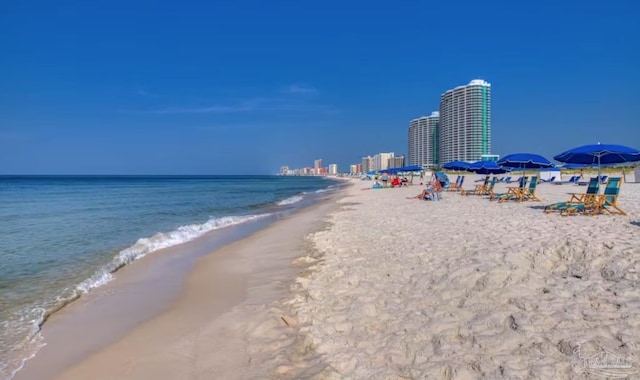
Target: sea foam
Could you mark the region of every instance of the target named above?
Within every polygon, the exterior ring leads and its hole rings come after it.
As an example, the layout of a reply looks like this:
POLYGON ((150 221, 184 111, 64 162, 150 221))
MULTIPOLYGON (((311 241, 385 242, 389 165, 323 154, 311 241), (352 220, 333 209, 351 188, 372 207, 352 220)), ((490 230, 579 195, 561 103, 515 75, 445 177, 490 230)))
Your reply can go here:
POLYGON ((153 252, 190 241, 201 236, 207 232, 226 227, 260 219, 270 214, 260 214, 258 215, 236 216, 227 216, 218 218, 214 218, 202 224, 194 224, 181 226, 174 230, 166 233, 160 232, 149 238, 141 238, 133 245, 119 252, 110 263, 97 270, 92 276, 78 285, 76 289, 82 293, 85 293, 92 289, 108 283, 113 277, 112 273, 116 271, 120 268, 153 252))
POLYGON ((302 200, 304 198, 301 196, 297 195, 285 199, 278 202, 277 205, 287 205, 291 204, 296 203, 302 200))

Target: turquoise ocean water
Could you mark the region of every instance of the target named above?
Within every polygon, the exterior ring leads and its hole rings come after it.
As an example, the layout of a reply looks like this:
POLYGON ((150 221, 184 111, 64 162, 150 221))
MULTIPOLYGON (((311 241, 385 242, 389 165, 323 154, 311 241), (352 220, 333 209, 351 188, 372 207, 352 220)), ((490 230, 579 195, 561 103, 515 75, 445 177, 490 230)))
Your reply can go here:
POLYGON ((20 368, 27 357, 33 355, 42 344, 38 331, 47 317, 83 294, 110 281, 117 269, 157 250, 195 239, 209 231, 253 221, 284 210, 291 210, 311 204, 324 193, 338 188, 341 183, 317 177, 229 176, 0 176, 0 379, 9 378, 20 368))

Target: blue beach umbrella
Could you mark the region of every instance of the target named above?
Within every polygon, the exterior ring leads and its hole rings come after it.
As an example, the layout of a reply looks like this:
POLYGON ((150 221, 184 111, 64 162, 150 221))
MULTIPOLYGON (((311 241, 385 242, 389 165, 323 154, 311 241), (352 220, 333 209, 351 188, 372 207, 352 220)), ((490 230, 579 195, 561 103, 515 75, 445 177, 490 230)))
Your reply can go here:
POLYGON ((476 161, 478 162, 471 163, 466 170, 471 172, 475 172, 477 174, 501 174, 505 173, 509 171, 509 169, 501 166, 496 163, 497 162, 491 161, 476 161))
POLYGON ((462 171, 467 170, 468 166, 469 167, 470 163, 462 161, 452 161, 443 165, 443 169, 450 170, 462 171))
POLYGON ((516 154, 511 154, 504 157, 496 162, 500 165, 511 168, 518 168, 523 170, 523 176, 526 176, 526 169, 530 169, 551 168, 556 166, 543 156, 537 154, 527 153, 514 153, 516 154))
POLYGON ((614 164, 628 162, 635 162, 640 161, 640 151, 636 149, 621 145, 603 144, 594 144, 590 145, 586 145, 574 148, 554 156, 555 160, 566 163, 593 165, 598 165, 598 178, 601 178, 601 166, 604 164, 614 164))
POLYGON ((422 167, 413 165, 415 166, 407 166, 400 168, 401 170, 399 171, 407 171, 405 172, 414 171, 421 171, 422 169, 422 167))

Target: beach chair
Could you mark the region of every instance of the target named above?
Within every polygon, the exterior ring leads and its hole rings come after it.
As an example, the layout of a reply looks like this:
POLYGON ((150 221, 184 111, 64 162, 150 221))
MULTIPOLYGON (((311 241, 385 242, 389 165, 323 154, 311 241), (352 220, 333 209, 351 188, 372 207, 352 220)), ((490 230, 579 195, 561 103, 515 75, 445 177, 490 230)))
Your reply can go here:
POLYGON ((498 199, 499 202, 503 202, 509 200, 513 200, 521 202, 526 200, 541 201, 535 194, 536 189, 538 181, 536 176, 532 176, 531 180, 528 187, 522 186, 513 189, 512 191, 505 194, 498 199))
POLYGON ((497 181, 497 177, 495 176, 494 176, 491 181, 488 185, 477 185, 475 189, 473 190, 464 191, 464 194, 461 191, 461 195, 482 195, 487 195, 493 192, 493 189, 497 181))
POLYGON ((614 214, 626 215, 626 212, 621 209, 617 206, 617 201, 619 194, 622 181, 621 177, 613 177, 608 180, 605 188, 603 194, 596 195, 591 201, 573 205, 560 212, 564 215, 576 214, 579 212, 585 215, 596 215, 603 212, 614 214))
POLYGON ((447 191, 458 191, 462 189, 462 185, 464 182, 465 175, 461 176, 458 176, 455 183, 450 185, 446 190, 447 191))
POLYGON ((517 193, 522 189, 524 189, 527 183, 528 179, 528 177, 521 177, 518 179, 519 185, 516 187, 507 187, 507 192, 505 193, 493 193, 489 194, 490 196, 490 201, 492 201, 498 199, 498 200, 504 197, 515 195, 517 193))
POLYGON ((536 176, 532 176, 529 186, 526 190, 522 191, 521 192, 520 197, 521 197, 520 201, 526 200, 529 201, 536 201, 540 202, 541 200, 535 195, 538 182, 538 177, 536 176))
POLYGON ((586 193, 570 193, 570 198, 568 201, 555 203, 545 206, 543 212, 548 213, 555 211, 561 211, 565 209, 574 205, 587 203, 595 201, 595 197, 598 193, 599 189, 599 184, 597 178, 591 178, 586 193))
POLYGON ((544 180, 546 179, 540 179, 540 182, 547 183, 554 182, 556 178, 557 177, 554 176, 550 177, 551 178, 544 180))
POLYGON ((501 181, 499 182, 503 182, 510 183, 511 181, 511 176, 508 176, 501 181))
POLYGON ((460 195, 467 195, 474 194, 487 188, 489 180, 489 176, 485 176, 484 183, 480 185, 476 185, 474 189, 472 190, 467 190, 461 189, 460 195))
POLYGON ((462 176, 458 175, 455 181, 456 182, 451 184, 444 190, 447 191, 455 191, 455 189, 459 184, 459 182, 461 177, 462 176))

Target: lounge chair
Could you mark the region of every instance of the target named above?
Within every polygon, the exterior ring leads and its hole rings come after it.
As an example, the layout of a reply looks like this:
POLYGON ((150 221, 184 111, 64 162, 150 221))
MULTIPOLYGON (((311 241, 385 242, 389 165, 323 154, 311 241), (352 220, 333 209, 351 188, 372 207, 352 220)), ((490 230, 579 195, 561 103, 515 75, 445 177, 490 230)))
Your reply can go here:
POLYGON ((523 186, 515 188, 511 191, 498 198, 498 202, 503 202, 509 200, 513 200, 521 202, 526 200, 541 201, 535 194, 535 191, 537 187, 537 176, 532 176, 530 183, 528 188, 523 186))
POLYGON ((571 197, 568 201, 555 203, 545 206, 543 212, 548 213, 555 211, 559 211, 562 213, 565 209, 574 205, 588 203, 594 201, 595 197, 598 193, 599 189, 599 184, 597 178, 591 178, 586 193, 570 193, 571 197))
POLYGON ((540 179, 540 182, 545 183, 547 183, 554 182, 556 178, 557 177, 553 176, 548 179, 540 179))
POLYGON ((579 212, 585 215, 595 215, 604 212, 611 214, 616 214, 627 215, 624 211, 617 206, 617 199, 619 195, 622 179, 619 177, 613 177, 608 180, 605 188, 603 194, 595 195, 592 200, 573 205, 560 212, 564 215, 569 215, 576 214, 579 212))

